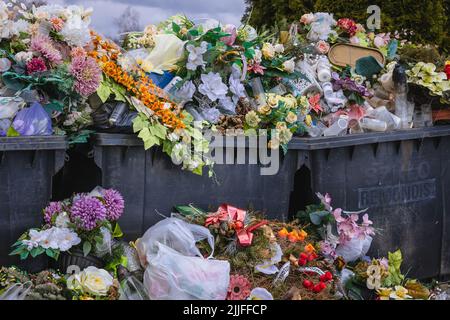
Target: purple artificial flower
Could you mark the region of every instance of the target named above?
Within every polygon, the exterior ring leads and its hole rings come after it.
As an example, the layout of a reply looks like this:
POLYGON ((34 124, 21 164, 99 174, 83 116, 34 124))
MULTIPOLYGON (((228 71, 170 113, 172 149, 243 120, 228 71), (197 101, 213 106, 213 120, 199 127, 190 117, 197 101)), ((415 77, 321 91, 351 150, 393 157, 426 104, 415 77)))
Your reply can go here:
POLYGON ((333 87, 334 91, 338 91, 342 89, 342 90, 347 91, 354 92, 358 94, 363 97, 372 97, 372 95, 367 89, 365 86, 357 84, 355 81, 350 78, 341 79, 337 73, 333 71, 332 75, 333 83, 333 87))
POLYGON ((44 210, 44 220, 46 224, 50 224, 52 223, 52 219, 54 216, 59 214, 63 212, 64 210, 63 206, 61 202, 51 202, 44 210))
POLYGON ((121 194, 117 191, 113 189, 108 189, 110 190, 105 190, 103 195, 104 205, 106 209, 106 216, 109 221, 116 221, 120 218, 123 213, 125 205, 124 199, 123 198, 121 194))
POLYGON ((106 220, 107 215, 107 211, 105 207, 100 200, 95 198, 83 195, 84 196, 77 197, 74 201, 71 210, 70 216, 73 221, 81 228, 85 230, 90 231, 96 228, 98 223, 106 220))

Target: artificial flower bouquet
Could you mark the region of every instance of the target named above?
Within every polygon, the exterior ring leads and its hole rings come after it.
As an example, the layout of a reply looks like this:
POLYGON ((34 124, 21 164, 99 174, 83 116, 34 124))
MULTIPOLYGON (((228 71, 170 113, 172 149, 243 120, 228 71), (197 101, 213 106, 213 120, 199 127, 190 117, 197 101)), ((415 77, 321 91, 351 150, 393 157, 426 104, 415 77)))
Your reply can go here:
POLYGON ((269 139, 270 137, 268 148, 275 150, 281 148, 286 154, 288 144, 292 139, 294 134, 302 134, 305 130, 306 124, 312 120, 309 114, 310 108, 310 103, 306 97, 296 98, 290 94, 284 96, 273 93, 269 93, 265 95, 267 103, 255 111, 248 112, 245 116, 245 123, 244 128, 247 133, 254 131, 256 132, 259 128, 268 130, 269 139))
POLYGON ((431 294, 429 289, 418 281, 413 279, 408 279, 401 273, 402 257, 402 252, 400 250, 388 254, 388 258, 372 259, 364 259, 360 261, 352 267, 348 266, 341 272, 345 278, 345 287, 350 298, 356 300, 360 300, 372 296, 376 297, 377 300, 428 300, 431 294))
MULTIPOLYGON (((96 92, 101 80, 101 70, 94 59, 87 55, 86 49, 91 43, 89 28, 91 11, 75 6, 64 7, 56 5, 33 6, 12 0, 0 2, 1 29, 0 42, 1 76, 0 95, 6 97, 17 97, 25 104, 39 102, 52 119, 54 134, 74 134, 73 140, 84 141, 87 132, 83 130, 92 124, 90 115, 92 111, 87 99, 92 94, 96 92)), ((24 135, 30 134, 24 131, 11 129, 6 131, 9 136, 24 135)), ((31 134, 41 134, 33 131, 31 134)))
POLYGON ((361 212, 346 212, 341 209, 333 209, 331 205, 331 198, 328 194, 324 195, 317 194, 321 204, 308 206, 306 211, 299 212, 298 216, 301 221, 309 221, 316 227, 310 232, 319 236, 323 239, 318 242, 319 252, 336 267, 336 273, 341 279, 341 284, 344 289, 342 293, 346 298, 354 300, 376 299, 381 300, 403 300, 412 299, 427 300, 431 296, 428 288, 416 280, 407 278, 401 273, 402 255, 400 250, 388 254, 388 258, 371 258, 367 256, 376 231, 365 210, 361 212), (364 214, 361 222, 359 222, 361 214, 364 214))
POLYGON ((67 300, 117 300, 120 294, 118 280, 105 270, 94 267, 90 267, 70 275, 65 275, 55 271, 47 270, 42 271, 36 274, 29 274, 14 267, 6 268, 4 267, 0 269, 0 300, 52 300, 56 301, 67 300))
POLYGON ((76 248, 80 248, 86 257, 91 254, 100 258, 111 252, 112 240, 123 236, 117 221, 124 211, 124 201, 120 193, 112 189, 108 190, 97 188, 89 194, 78 194, 62 202, 52 202, 43 211, 45 225, 41 228, 29 230, 13 245, 14 249, 10 255, 19 255, 23 261, 30 256, 34 258, 43 254, 58 261, 61 253, 67 253, 76 248))

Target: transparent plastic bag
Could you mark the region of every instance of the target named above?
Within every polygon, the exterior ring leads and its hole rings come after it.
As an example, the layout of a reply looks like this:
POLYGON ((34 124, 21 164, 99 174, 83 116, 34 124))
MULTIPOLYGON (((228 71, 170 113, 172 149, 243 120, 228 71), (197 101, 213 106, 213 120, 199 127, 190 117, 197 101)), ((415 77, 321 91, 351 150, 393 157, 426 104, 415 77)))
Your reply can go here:
POLYGON ((119 299, 122 300, 131 300, 135 301, 139 300, 149 300, 146 290, 142 283, 133 276, 131 276, 123 281, 120 286, 119 291, 120 294, 119 299))
POLYGON ((144 286, 148 289, 148 294, 151 300, 225 300, 229 284, 230 265, 228 261, 210 260, 197 257, 186 256, 158 242, 155 246, 157 251, 157 255, 152 255, 144 275, 144 286))
POLYGON ((151 227, 143 236, 143 237, 137 240, 137 249, 142 266, 146 267, 150 259, 149 256, 157 254, 159 249, 159 244, 163 244, 185 256, 192 256, 203 257, 200 251, 196 246, 196 242, 206 239, 208 242, 212 250, 210 258, 213 256, 214 250, 214 238, 208 229, 201 226, 190 224, 177 218, 168 218, 151 227))
POLYGON ((0 296, 0 301, 9 300, 25 300, 32 287, 32 283, 31 282, 27 282, 23 284, 15 284, 11 286, 1 295, 0 296))
POLYGON ((369 250, 373 240, 373 237, 368 236, 364 239, 354 239, 344 244, 339 245, 336 249, 336 254, 344 259, 348 263, 353 262, 365 256, 369 250))
POLYGON ((16 97, 0 97, 0 119, 12 119, 16 114, 25 104, 24 100, 22 98, 16 97))
POLYGON ((23 136, 39 136, 52 135, 53 131, 50 117, 47 113, 39 103, 35 102, 30 108, 25 108, 18 112, 12 124, 13 128, 23 136))

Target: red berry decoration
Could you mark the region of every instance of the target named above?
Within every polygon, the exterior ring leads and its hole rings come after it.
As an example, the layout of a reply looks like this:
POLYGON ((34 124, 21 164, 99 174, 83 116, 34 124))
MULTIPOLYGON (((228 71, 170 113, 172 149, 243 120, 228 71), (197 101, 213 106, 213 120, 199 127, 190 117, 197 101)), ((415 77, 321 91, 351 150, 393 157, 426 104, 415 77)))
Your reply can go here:
POLYGON ((325 288, 323 288, 321 284, 318 284, 313 287, 313 292, 318 293, 322 292, 325 288))
POLYGON ((326 272, 324 276, 325 276, 328 281, 332 281, 333 280, 333 276, 331 272, 327 271, 329 272, 326 272))
POLYGON ((326 289, 327 285, 323 282, 320 282, 318 285, 321 289, 322 290, 326 289))
POLYGON ((308 259, 308 255, 304 253, 301 253, 300 256, 300 258, 298 259, 303 260, 307 260, 308 259))
POLYGON ((303 286, 308 289, 310 289, 315 285, 309 280, 304 280, 303 282, 303 286))
POLYGON ((305 259, 300 259, 298 263, 299 263, 299 266, 303 266, 302 267, 306 265, 307 264, 307 260, 305 259))

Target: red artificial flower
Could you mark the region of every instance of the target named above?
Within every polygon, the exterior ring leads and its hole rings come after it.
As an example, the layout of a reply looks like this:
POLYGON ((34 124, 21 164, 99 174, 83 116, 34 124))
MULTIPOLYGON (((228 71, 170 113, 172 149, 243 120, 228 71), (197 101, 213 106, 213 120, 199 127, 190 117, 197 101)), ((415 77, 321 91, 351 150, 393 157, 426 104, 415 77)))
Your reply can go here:
POLYGON ((447 61, 444 71, 446 73, 448 81, 449 79, 450 81, 450 61, 447 61))
POLYGON ((39 72, 44 72, 48 70, 44 60, 42 58, 38 57, 34 57, 27 63, 26 68, 28 74, 33 74, 39 72))
POLYGON ((240 275, 231 275, 230 278, 229 288, 228 289, 227 300, 245 300, 250 296, 251 290, 251 284, 249 280, 244 276, 240 275))
POLYGON ((351 19, 345 18, 343 18, 338 20, 337 24, 339 28, 346 32, 352 37, 355 35, 358 29, 356 22, 351 19))
POLYGON ((323 109, 320 104, 321 95, 319 94, 318 94, 309 98, 309 102, 310 104, 311 110, 313 110, 317 113, 323 112, 323 109))

